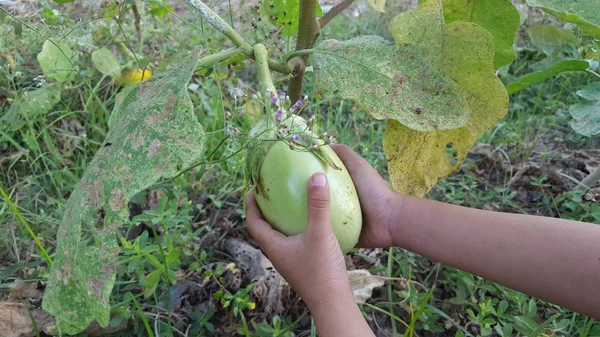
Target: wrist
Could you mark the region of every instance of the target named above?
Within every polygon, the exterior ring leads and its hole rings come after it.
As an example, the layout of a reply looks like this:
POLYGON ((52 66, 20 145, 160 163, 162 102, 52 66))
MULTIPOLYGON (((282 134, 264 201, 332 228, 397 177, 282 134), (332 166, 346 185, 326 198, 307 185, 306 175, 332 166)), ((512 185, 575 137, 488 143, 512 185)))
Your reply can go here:
POLYGON ((422 198, 418 198, 407 195, 403 195, 399 193, 395 193, 395 199, 394 204, 398 206, 393 208, 393 213, 388 226, 389 234, 394 247, 409 248, 411 229, 416 226, 414 219, 414 211, 424 207, 418 204, 423 202, 422 198))

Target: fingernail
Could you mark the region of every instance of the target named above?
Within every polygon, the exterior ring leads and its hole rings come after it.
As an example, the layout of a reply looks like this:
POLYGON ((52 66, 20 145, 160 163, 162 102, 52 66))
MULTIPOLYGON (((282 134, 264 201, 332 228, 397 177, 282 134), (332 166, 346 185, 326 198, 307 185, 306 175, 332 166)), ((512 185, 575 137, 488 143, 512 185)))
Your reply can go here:
POLYGON ((317 173, 313 175, 311 179, 311 184, 312 186, 316 186, 323 187, 327 185, 327 180, 326 176, 322 173, 317 173))

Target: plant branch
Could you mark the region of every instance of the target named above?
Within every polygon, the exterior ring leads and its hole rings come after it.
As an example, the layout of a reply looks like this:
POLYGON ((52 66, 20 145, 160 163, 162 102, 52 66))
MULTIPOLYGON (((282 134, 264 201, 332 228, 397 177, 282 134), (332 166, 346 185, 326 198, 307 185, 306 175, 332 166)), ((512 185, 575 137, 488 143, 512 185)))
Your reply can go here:
POLYGON ((259 43, 254 46, 254 54, 256 59, 257 67, 257 72, 260 92, 267 100, 270 95, 269 93, 276 95, 277 93, 271 78, 270 70, 268 66, 268 53, 264 45, 259 43))
POLYGON ((196 65, 196 69, 200 69, 210 67, 224 60, 242 53, 243 52, 241 48, 232 48, 230 49, 224 50, 214 54, 209 55, 200 59, 196 65))
MULTIPOLYGON (((300 0, 299 17, 299 25, 298 38, 295 50, 298 51, 312 48, 320 33, 320 25, 316 18, 316 6, 317 0, 300 0)), ((292 102, 302 98, 302 90, 303 82, 306 66, 308 59, 308 55, 303 55, 305 56, 295 58, 290 61, 293 66, 292 72, 293 76, 290 80, 288 90, 290 98, 292 102)))
MULTIPOLYGON (((192 9, 220 32, 230 39, 243 53, 249 57, 254 59, 254 48, 240 36, 230 25, 211 9, 200 0, 185 0, 192 9)), ((292 69, 285 64, 268 58, 268 66, 275 71, 285 74, 291 73, 292 69)))
POLYGON ((599 167, 583 179, 575 188, 575 190, 580 190, 591 189, 592 185, 593 185, 598 181, 600 180, 600 167, 599 167))
POLYGON ((321 29, 325 26, 334 18, 342 12, 353 3, 354 3, 355 0, 343 0, 343 1, 337 4, 328 11, 319 21, 320 27, 321 29))

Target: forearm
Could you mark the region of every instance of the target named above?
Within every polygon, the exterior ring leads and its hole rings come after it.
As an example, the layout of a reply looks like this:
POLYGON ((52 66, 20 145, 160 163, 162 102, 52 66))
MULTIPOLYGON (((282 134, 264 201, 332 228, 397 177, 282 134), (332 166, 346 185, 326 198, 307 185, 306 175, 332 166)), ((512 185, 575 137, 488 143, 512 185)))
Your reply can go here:
POLYGON ((600 318, 600 293, 597 288, 600 283, 600 226, 573 221, 533 216, 492 212, 451 205, 425 199, 403 197, 402 214, 395 218, 400 222, 392 224, 390 229, 395 245, 417 253, 442 263, 480 276, 508 287, 596 318, 600 318))
POLYGON ((356 337, 372 337, 374 335, 363 316, 351 293, 348 295, 340 296, 322 302, 317 304, 314 304, 309 307, 316 325, 318 334, 321 337, 341 336, 356 337))

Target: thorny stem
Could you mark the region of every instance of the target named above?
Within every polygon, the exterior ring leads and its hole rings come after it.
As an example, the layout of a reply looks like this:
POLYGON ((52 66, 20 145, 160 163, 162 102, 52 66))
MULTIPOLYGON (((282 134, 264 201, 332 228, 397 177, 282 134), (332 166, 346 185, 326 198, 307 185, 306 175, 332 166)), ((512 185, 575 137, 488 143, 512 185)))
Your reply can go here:
MULTIPOLYGON (((254 48, 240 36, 230 25, 211 9, 200 0, 184 0, 189 4, 191 8, 206 20, 214 27, 236 44, 243 53, 249 57, 254 59, 254 48)), ((271 59, 268 59, 267 63, 270 68, 280 73, 287 74, 291 73, 292 69, 285 64, 271 59)))
MULTIPOLYGON (((316 18, 316 0, 300 0, 299 17, 299 25, 298 38, 295 50, 297 51, 312 48, 320 33, 320 25, 316 18)), ((304 55, 304 56, 293 59, 289 62, 294 66, 293 71, 294 76, 290 79, 288 91, 291 101, 293 102, 301 98, 303 82, 306 66, 308 59, 308 55, 304 55)))
POLYGON ((319 24, 321 29, 325 26, 334 18, 338 15, 353 3, 354 3, 355 0, 343 0, 343 1, 337 4, 328 11, 326 15, 325 15, 319 20, 319 24))

